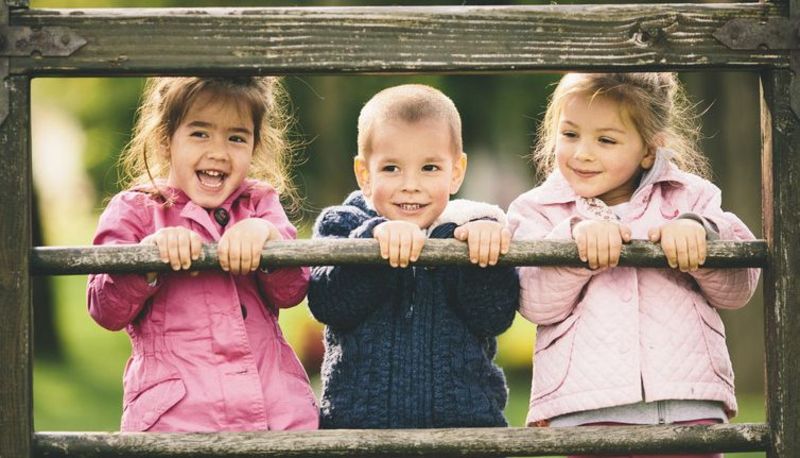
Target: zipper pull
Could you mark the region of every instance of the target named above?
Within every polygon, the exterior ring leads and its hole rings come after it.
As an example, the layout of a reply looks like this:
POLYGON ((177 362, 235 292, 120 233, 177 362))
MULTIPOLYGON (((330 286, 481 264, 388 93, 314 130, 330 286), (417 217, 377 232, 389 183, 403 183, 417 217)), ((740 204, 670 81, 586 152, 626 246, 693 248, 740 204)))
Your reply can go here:
POLYGON ((405 319, 409 319, 412 317, 414 308, 416 292, 416 268, 412 266, 411 268, 412 276, 411 299, 409 307, 405 315, 405 319))

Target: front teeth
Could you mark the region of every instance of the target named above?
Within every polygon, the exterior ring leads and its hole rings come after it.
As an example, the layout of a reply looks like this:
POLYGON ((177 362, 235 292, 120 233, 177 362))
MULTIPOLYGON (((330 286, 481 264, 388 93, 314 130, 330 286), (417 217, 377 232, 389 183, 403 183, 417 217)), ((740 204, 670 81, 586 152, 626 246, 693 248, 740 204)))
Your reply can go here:
POLYGON ((401 209, 405 211, 415 211, 420 209, 422 205, 418 204, 400 204, 401 209))

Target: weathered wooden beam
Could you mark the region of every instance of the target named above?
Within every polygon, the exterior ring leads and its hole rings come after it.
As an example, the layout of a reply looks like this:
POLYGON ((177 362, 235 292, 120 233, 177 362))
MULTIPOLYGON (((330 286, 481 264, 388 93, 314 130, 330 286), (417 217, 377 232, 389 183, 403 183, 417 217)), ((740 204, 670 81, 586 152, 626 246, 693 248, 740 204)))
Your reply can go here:
MULTIPOLYGON (((159 259, 157 248, 152 246, 130 245, 114 245, 110 246, 38 247, 31 249, 31 273, 36 275, 51 274, 57 275, 108 272, 141 272, 169 270, 169 266, 159 259)), ((383 264, 387 262, 380 257, 377 240, 329 240, 270 241, 262 253, 262 266, 267 267, 348 264, 383 264)), ((511 246, 509 253, 501 257, 500 265, 585 266, 579 259, 575 243, 570 241, 514 241, 511 246)), ((745 242, 716 241, 708 243, 707 267, 759 267, 767 264, 766 245, 763 241, 745 242)), ((427 240, 417 264, 423 266, 469 264, 468 250, 463 242, 452 240, 427 240)), ((620 262, 621 266, 667 267, 666 259, 659 245, 644 241, 635 241, 623 246, 620 262)), ((199 270, 219 268, 215 244, 204 245, 200 258, 193 262, 193 269, 199 270)))
POLYGON ((41 457, 264 457, 306 457, 327 456, 354 457, 422 456, 451 457, 480 456, 484 457, 557 455, 570 454, 691 453, 758 451, 767 448, 768 432, 766 424, 722 424, 710 426, 676 426, 672 425, 646 426, 549 428, 482 428, 395 430, 331 430, 291 432, 173 434, 145 433, 36 433, 34 441, 34 456, 41 457))
POLYGON ((780 16, 779 7, 771 3, 684 4, 393 7, 125 9, 76 9, 11 11, 10 24, 35 28, 66 27, 88 42, 70 57, 33 55, 11 59, 10 73, 36 75, 235 74, 467 72, 582 70, 636 70, 753 69, 765 66, 789 67, 788 52, 763 49, 731 50, 712 35, 731 19, 765 20, 780 16))
POLYGON ((762 155, 763 211, 764 233, 769 247, 770 259, 764 273, 764 286, 766 357, 767 416, 772 436, 771 447, 768 454, 769 458, 792 458, 800 456, 800 334, 800 250, 797 245, 800 238, 800 195, 797 188, 800 181, 800 121, 790 108, 791 71, 769 71, 762 74, 762 125, 763 151, 762 155))
POLYGON ((1 81, 8 93, 9 115, 0 128, 0 186, 4 200, 0 208, 0 318, 0 396, 0 457, 29 457, 33 430, 32 411, 31 293, 29 270, 29 252, 31 243, 31 173, 30 136, 30 86, 28 77, 12 77, 1 81))

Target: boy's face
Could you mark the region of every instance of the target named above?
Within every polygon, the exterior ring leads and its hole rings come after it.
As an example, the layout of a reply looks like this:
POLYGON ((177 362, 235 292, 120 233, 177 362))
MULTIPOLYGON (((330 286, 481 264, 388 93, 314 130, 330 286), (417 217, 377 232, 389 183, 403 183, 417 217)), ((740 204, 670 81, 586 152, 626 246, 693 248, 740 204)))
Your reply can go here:
POLYGON ((355 158, 354 169, 360 188, 379 214, 390 220, 401 220, 414 223, 423 229, 429 227, 444 210, 451 194, 457 192, 463 180, 466 167, 466 155, 461 152, 454 152, 450 129, 445 121, 428 119, 412 123, 400 121, 376 122, 372 129, 371 149, 366 158, 360 156, 355 158))

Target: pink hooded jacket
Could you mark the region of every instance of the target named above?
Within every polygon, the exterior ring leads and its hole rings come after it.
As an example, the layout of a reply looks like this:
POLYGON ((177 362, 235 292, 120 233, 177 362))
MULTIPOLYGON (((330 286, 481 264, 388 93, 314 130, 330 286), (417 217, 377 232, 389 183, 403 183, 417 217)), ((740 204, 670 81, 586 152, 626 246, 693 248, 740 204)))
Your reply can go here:
MULTIPOLYGON (((728 415, 732 417, 736 411, 732 368, 725 341, 725 329, 716 308, 735 309, 745 305, 755 291, 759 269, 702 269, 689 273, 668 269, 618 267, 597 272, 584 268, 529 266, 520 269, 520 314, 538 325, 535 349, 531 399, 527 422, 532 425, 563 414, 593 409, 662 400, 713 400, 722 402, 728 415)), ((755 237, 736 216, 721 210, 721 192, 713 184, 694 175, 683 172, 663 157, 653 169, 650 176, 632 197, 620 221, 631 228, 634 239, 647 239, 648 229, 662 225, 684 213, 699 215, 717 227, 721 240, 751 240, 755 237)), ((556 170, 542 185, 518 197, 509 207, 508 218, 514 240, 571 239, 571 221, 594 218, 585 201, 577 196, 560 173, 556 170)))
MULTIPOLYGON (((110 330, 126 329, 131 339, 132 353, 124 372, 122 431, 167 431, 174 432, 315 429, 318 425, 318 409, 304 369, 282 335, 277 322, 279 308, 291 307, 301 302, 306 293, 309 280, 309 268, 283 268, 271 272, 237 276, 218 270, 204 271, 193 277, 187 272, 162 272, 154 286, 148 284, 143 274, 102 274, 90 276, 87 291, 89 312, 96 322, 110 330)), ((205 242, 217 242, 224 231, 207 210, 196 205, 181 191, 167 187, 174 203, 165 204, 162 199, 138 190, 126 191, 115 196, 101 215, 94 244, 136 244, 143 238, 163 227, 182 226, 198 233, 205 242)), ((262 183, 247 180, 220 206, 229 212, 228 228, 244 218, 261 217, 274 224, 285 238, 294 238, 297 232, 287 219, 274 189, 262 183)))

